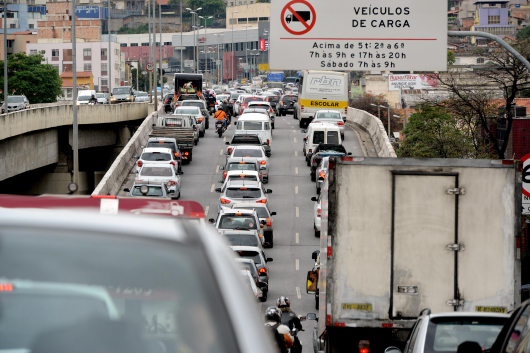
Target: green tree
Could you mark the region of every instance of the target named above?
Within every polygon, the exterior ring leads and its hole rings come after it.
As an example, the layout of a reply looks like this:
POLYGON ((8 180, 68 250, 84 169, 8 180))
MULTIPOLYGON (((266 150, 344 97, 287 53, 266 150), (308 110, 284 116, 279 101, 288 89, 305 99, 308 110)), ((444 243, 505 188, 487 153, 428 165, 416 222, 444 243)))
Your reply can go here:
POLYGON ((404 130, 402 131, 405 137, 397 152, 398 157, 429 158, 470 158, 474 157, 474 150, 471 139, 464 128, 449 112, 446 108, 426 105, 421 105, 417 112, 412 115, 404 130))
POLYGON ((455 62, 455 55, 452 51, 448 50, 447 53, 447 61, 448 65, 453 65, 455 62))
POLYGON ((201 7, 202 9, 198 15, 206 16, 217 15, 222 18, 225 18, 226 14, 226 5, 223 0, 187 0, 188 7, 194 9, 201 7))
POLYGON ((530 37, 530 27, 526 27, 518 31, 516 37, 518 40, 522 40, 526 39, 530 37))
MULTIPOLYGON (((42 54, 27 55, 23 52, 9 55, 8 60, 8 87, 10 95, 26 95, 31 104, 56 102, 58 96, 62 95, 62 79, 59 77, 58 70, 51 65, 41 63, 44 59, 42 54)), ((0 88, 4 85, 3 69, 0 75, 0 88)), ((0 68, 4 65, 3 61, 0 61, 0 68)), ((0 96, 3 101, 4 97, 3 92, 0 96)))

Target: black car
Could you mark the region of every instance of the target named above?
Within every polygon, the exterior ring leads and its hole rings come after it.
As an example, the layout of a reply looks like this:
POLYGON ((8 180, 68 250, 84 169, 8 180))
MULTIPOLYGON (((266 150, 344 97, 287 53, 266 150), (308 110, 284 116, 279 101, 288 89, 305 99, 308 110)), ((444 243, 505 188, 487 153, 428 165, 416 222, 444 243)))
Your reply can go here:
POLYGON ((279 95, 274 94, 270 93, 266 93, 266 98, 265 100, 270 103, 273 110, 276 111, 277 105, 279 103, 281 96, 279 95))
POLYGON ((298 96, 297 95, 289 94, 284 94, 279 100, 279 101, 276 106, 276 111, 278 116, 284 116, 288 113, 294 113, 294 105, 297 101, 298 100, 298 96))
POLYGON ((164 112, 167 113, 173 112, 172 104, 174 97, 174 93, 168 93, 170 94, 166 94, 163 99, 164 108, 164 112))

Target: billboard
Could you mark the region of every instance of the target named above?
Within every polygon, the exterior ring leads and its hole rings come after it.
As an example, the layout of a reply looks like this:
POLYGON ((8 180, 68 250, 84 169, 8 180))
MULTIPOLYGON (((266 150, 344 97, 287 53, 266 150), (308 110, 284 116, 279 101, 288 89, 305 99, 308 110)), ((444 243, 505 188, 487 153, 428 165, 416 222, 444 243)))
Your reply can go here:
POLYGON ((76 13, 77 17, 81 19, 98 19, 100 18, 99 11, 99 7, 97 6, 76 6, 76 13))
POLYGON ((268 74, 267 75, 267 82, 283 82, 283 73, 270 73, 268 74))
POLYGON ((405 90, 433 89, 438 87, 438 83, 436 75, 432 74, 406 74, 402 75, 388 75, 389 79, 389 91, 397 91, 401 89, 405 90))
POLYGON ((270 36, 271 42, 270 48, 272 52, 270 65, 276 69, 289 70, 378 71, 447 71, 447 2, 443 0, 402 0, 398 2, 394 0, 376 0, 369 3, 338 0, 319 1, 313 0, 276 0, 271 2, 270 36))

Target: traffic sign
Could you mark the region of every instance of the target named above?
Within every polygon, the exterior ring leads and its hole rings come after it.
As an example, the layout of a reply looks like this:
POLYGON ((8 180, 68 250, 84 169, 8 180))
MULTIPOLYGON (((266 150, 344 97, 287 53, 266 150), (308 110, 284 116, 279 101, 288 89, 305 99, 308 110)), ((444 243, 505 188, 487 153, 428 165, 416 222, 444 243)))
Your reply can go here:
POLYGON ((153 71, 154 69, 154 65, 153 63, 149 63, 146 65, 146 69, 149 71, 153 71))
POLYGON ((530 214, 530 154, 526 154, 521 160, 522 164, 522 203, 523 207, 522 214, 530 214))
POLYGON ((270 49, 270 66, 280 70, 298 70, 303 69, 345 71, 447 71, 447 35, 446 0, 405 0, 397 2, 393 0, 375 0, 369 3, 338 0, 319 1, 315 0, 276 0, 271 2, 270 49))

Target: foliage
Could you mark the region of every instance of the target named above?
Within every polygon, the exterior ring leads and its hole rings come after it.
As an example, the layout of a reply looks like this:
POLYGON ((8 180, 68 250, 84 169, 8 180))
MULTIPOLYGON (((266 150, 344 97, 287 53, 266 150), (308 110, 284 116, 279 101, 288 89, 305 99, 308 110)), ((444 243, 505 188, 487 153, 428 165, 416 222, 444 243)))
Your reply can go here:
MULTIPOLYGON (((8 56, 8 91, 10 95, 25 95, 32 104, 57 102, 57 96, 62 96, 62 79, 59 77, 58 70, 51 65, 41 63, 44 59, 42 54, 28 55, 22 52, 8 56)), ((4 77, 3 70, 1 70, 0 79, 0 87, 4 88, 4 77)), ((0 60, 0 67, 3 67, 4 62, 0 60)), ((5 95, 2 93, 0 97, 3 101, 5 95)))
POLYGON ((516 38, 519 40, 524 40, 530 37, 530 27, 525 27, 517 32, 516 38))
POLYGON ((199 15, 204 16, 220 15, 223 19, 226 15, 226 5, 223 0, 187 0, 187 7, 192 9, 203 8, 199 11, 199 15))
POLYGON ((148 92, 149 86, 148 88, 149 83, 148 80, 148 76, 147 74, 143 75, 141 71, 138 78, 138 70, 134 68, 134 69, 131 70, 132 82, 132 87, 136 89, 136 87, 138 87, 140 91, 148 92), (138 85, 137 84, 137 80, 139 80, 138 85))
MULTIPOLYGON (((388 109, 384 108, 380 108, 378 109, 377 104, 385 107, 389 107, 389 103, 385 98, 383 94, 379 95, 367 94, 366 93, 362 95, 354 97, 349 100, 349 106, 358 109, 366 111, 374 116, 379 117, 378 113, 382 122, 386 129, 388 129, 388 109)), ((391 131, 400 131, 402 126, 394 116, 398 114, 391 108, 390 110, 391 124, 391 131)))
POLYGON ((474 156, 474 150, 472 140, 467 132, 449 112, 446 108, 426 105, 417 107, 417 112, 411 115, 410 119, 403 131, 405 137, 397 152, 398 157, 427 158, 470 158, 474 156))
POLYGON ((454 64, 456 59, 455 60, 455 55, 452 51, 448 50, 447 53, 447 61, 448 65, 452 65, 454 64))
POLYGON ((140 26, 136 28, 129 28, 125 26, 121 27, 118 31, 118 34, 137 34, 148 33, 149 30, 147 22, 146 24, 140 26))

